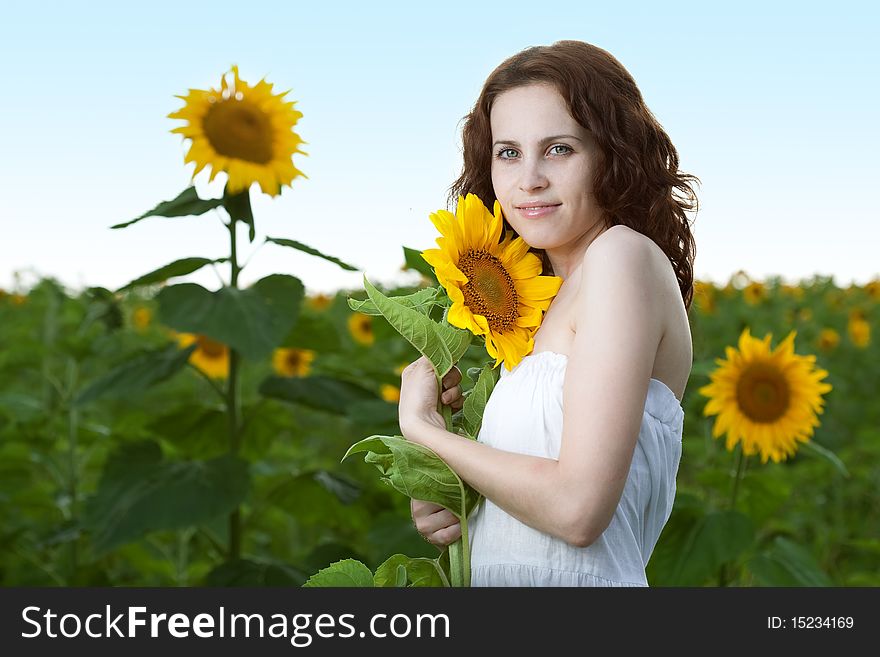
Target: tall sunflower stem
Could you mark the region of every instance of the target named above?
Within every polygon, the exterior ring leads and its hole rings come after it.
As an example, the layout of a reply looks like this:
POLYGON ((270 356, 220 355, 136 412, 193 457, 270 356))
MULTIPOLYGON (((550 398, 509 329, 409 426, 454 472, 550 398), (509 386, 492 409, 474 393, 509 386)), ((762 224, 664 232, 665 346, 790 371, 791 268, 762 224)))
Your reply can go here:
MULTIPOLYGON (((226 398, 227 413, 229 420, 229 453, 235 457, 241 449, 240 440, 239 422, 240 408, 240 397, 238 384, 240 361, 240 354, 235 350, 230 348, 230 357, 226 398)), ((231 561, 241 557, 242 531, 240 507, 236 507, 229 516, 229 543, 228 556, 231 561)), ((231 248, 230 262, 231 268, 230 287, 237 288, 240 269, 237 260, 236 225, 238 220, 230 218, 229 228, 231 248)))
MULTIPOLYGON (((467 509, 465 504, 464 513, 460 520, 462 534, 458 540, 448 546, 450 563, 450 582, 452 587, 470 587, 470 561, 469 538, 466 513, 467 509)), ((446 429, 451 433, 455 433, 452 418, 452 409, 438 398, 438 410, 443 417, 446 429)), ((438 386, 442 395, 442 382, 438 386)))
MULTIPOLYGON (((738 491, 740 482, 744 474, 747 458, 744 454, 741 443, 738 447, 738 456, 736 473, 732 487, 732 491, 729 506, 730 511, 735 510, 738 491)), ((729 580, 728 571, 726 564, 722 564, 719 574, 719 586, 724 588, 729 580)))

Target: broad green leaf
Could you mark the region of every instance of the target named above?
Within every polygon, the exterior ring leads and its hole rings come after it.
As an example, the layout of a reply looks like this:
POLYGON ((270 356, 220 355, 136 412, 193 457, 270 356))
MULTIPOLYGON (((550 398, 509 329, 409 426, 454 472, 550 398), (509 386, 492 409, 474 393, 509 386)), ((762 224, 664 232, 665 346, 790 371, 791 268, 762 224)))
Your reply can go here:
POLYGON ((843 461, 832 451, 820 445, 812 440, 802 443, 802 449, 807 452, 811 452, 829 461, 844 477, 849 478, 850 475, 843 461))
POLYGON ((375 587, 440 587, 449 586, 446 576, 436 559, 421 557, 412 558, 402 554, 395 554, 389 558, 378 567, 373 579, 375 587))
POLYGON ((159 203, 156 207, 131 221, 111 226, 111 229, 120 229, 131 225, 151 216, 172 217, 199 215, 222 205, 223 199, 200 199, 196 192, 195 187, 188 187, 177 197, 170 201, 159 203))
POLYGON ((310 349, 318 352, 327 353, 339 352, 341 347, 339 334, 330 318, 325 315, 315 315, 307 313, 299 314, 296 324, 279 346, 289 348, 310 349))
POLYGON ((468 331, 456 328, 444 323, 439 324, 418 312, 387 297, 380 292, 364 276, 364 286, 370 298, 388 322, 422 354, 430 360, 440 380, 463 355, 470 343, 472 334, 468 331))
POLYGON ((678 555, 673 572, 674 579, 684 585, 699 585, 716 576, 721 565, 735 560, 753 545, 755 537, 754 527, 750 517, 736 511, 711 512, 702 517, 693 527, 685 547, 678 555))
POLYGON ((774 587, 828 587, 835 585, 826 573, 821 570, 815 559, 807 550, 790 540, 778 535, 769 549, 753 558, 748 562, 747 567, 762 585, 774 587))
POLYGON ((266 356, 283 341, 297 320, 303 292, 302 283, 294 277, 285 275, 270 275, 247 289, 224 287, 213 293, 195 284, 187 283, 166 287, 157 294, 160 320, 177 331, 204 334, 237 350, 246 358, 257 360, 266 356))
POLYGON ((352 559, 345 559, 334 563, 311 576, 302 587, 373 587, 373 575, 369 568, 359 561, 352 559))
POLYGON ((74 404, 82 405, 101 397, 112 397, 131 396, 167 379, 185 367, 190 354, 195 350, 196 344, 180 350, 176 345, 167 345, 161 349, 150 352, 115 368, 90 385, 74 399, 74 404))
POLYGON ((165 281, 170 278, 186 275, 195 271, 209 264, 225 262, 228 258, 211 259, 198 257, 190 257, 175 261, 140 277, 130 282, 116 291, 121 292, 134 287, 156 283, 165 281))
POLYGON ((150 441, 125 444, 108 458, 97 491, 87 502, 84 525, 92 532, 95 549, 100 553, 140 537, 150 531, 181 528, 201 524, 223 514, 228 514, 244 500, 250 486, 247 462, 227 455, 207 461, 164 461, 158 444, 150 441))
POLYGON ((398 436, 371 436, 352 445, 346 453, 343 460, 353 453, 366 452, 364 461, 374 464, 383 475, 383 480, 387 481, 391 486, 411 499, 430 501, 442 505, 460 519, 466 516, 477 494, 463 483, 456 473, 432 450, 398 436))
POLYGON ((346 270, 351 271, 360 271, 360 269, 354 266, 344 262, 337 258, 323 253, 298 241, 284 238, 277 238, 267 237, 265 241, 273 243, 282 246, 293 248, 301 251, 324 259, 334 263, 346 270))
POLYGON ((241 221, 245 223, 249 226, 249 242, 253 242, 255 235, 255 224, 250 199, 249 188, 235 194, 229 194, 224 188, 224 195, 222 201, 223 206, 233 221, 241 221))
MULTIPOLYGON (((439 290, 436 288, 425 288, 415 293, 407 295, 387 297, 396 302, 421 313, 427 316, 434 306, 442 306, 441 302, 437 301, 439 290)), ((373 316, 382 315, 382 313, 371 299, 360 300, 349 298, 347 301, 350 308, 354 311, 373 316)))
POLYGON ((268 563, 241 559, 221 563, 205 576, 204 586, 211 587, 270 587, 274 586, 289 587, 300 587, 306 581, 307 575, 299 569, 286 564, 268 563))
POLYGON ((405 262, 406 266, 419 272, 425 276, 435 284, 439 284, 438 280, 431 266, 421 255, 421 251, 407 247, 403 247, 405 262))
POLYGON ((479 433, 486 405, 497 380, 497 373, 491 364, 487 364, 482 369, 475 385, 464 401, 463 408, 463 427, 470 437, 476 439, 479 433))
POLYGON ((374 393, 351 382, 320 376, 314 376, 301 378, 272 376, 265 379, 259 387, 259 393, 263 396, 287 401, 338 414, 346 413, 349 406, 359 401, 378 400, 374 393))

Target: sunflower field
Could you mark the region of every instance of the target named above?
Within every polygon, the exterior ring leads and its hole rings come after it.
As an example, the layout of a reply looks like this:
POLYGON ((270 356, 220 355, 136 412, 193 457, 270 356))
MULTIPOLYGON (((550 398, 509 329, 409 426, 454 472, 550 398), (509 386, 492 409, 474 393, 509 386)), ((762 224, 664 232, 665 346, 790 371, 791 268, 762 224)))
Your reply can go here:
MULTIPOLYGON (((408 499, 378 481, 372 466, 354 459, 339 462, 352 442, 371 433, 396 434, 396 398, 401 368, 419 354, 385 322, 350 310, 347 297, 364 298, 363 290, 299 298, 296 324, 273 352, 240 362, 241 430, 236 452, 230 445, 221 376, 227 346, 208 339, 188 343, 158 320, 159 297, 174 286, 155 284, 116 293, 97 287, 73 294, 49 278, 29 290, 4 293, 0 299, 0 543, 0 581, 4 585, 176 586, 181 585, 298 585, 331 562, 353 557, 374 569, 393 553, 436 558, 438 550, 421 539, 411 522, 408 499), (239 516, 238 546, 232 544, 230 516, 239 516), (106 376, 134 361, 134 376, 106 376)), ((684 398, 685 428, 675 507, 647 568, 651 586, 875 586, 880 584, 880 410, 874 398, 880 384, 877 348, 869 329, 877 323, 880 284, 841 289, 821 277, 797 286, 750 281, 740 273, 723 287, 700 281, 691 314, 696 363, 684 398), (814 353, 832 388, 814 435, 786 460, 746 458, 738 465, 741 445, 731 451, 713 434, 713 417, 703 415, 709 398, 699 393, 745 326, 757 335, 796 332, 796 351, 814 353)), ((462 371, 486 358, 474 345, 461 360, 462 371)), ((396 294, 416 292, 410 288, 387 291, 396 294)))
MULTIPOLYGON (((50 277, 0 294, 0 584, 7 586, 284 586, 349 584, 387 586, 468 585, 470 567, 459 543, 442 553, 421 538, 412 523, 400 455, 449 485, 464 518, 475 505, 473 491, 426 454, 397 439, 399 388, 402 370, 434 346, 444 374, 457 363, 467 401, 455 419, 472 440, 493 382, 485 359, 520 357, 559 283, 530 281, 532 309, 508 318, 469 312, 480 303, 459 290, 441 302, 439 288, 460 274, 444 253, 403 246, 403 268, 422 275, 419 286, 380 290, 378 286, 310 296, 296 275, 274 274, 241 286, 241 227, 252 245, 259 234, 249 195, 255 189, 274 197, 306 175, 291 163, 304 142, 293 130, 301 114, 264 80, 249 86, 233 67, 217 89, 191 89, 169 118, 188 122, 172 130, 191 143, 184 162, 227 176, 223 198, 201 199, 193 186, 115 229, 144 220, 218 212, 229 231, 228 258, 188 257, 162 266, 115 290, 99 287, 73 291, 50 277), (186 281, 188 274, 213 267, 224 284, 214 291, 186 281), (472 341, 464 328, 490 335, 486 317, 529 332, 492 331, 485 346, 472 341)), ((880 570, 880 356, 872 331, 880 319, 880 280, 843 289, 821 276, 791 286, 777 278, 757 282, 741 271, 723 285, 697 280, 689 313, 695 362, 684 398, 683 447, 674 508, 646 569, 650 586, 879 586, 880 570)), ((310 254, 350 271, 357 268, 289 237, 263 236, 264 242, 310 254)), ((525 256, 525 246, 505 240, 503 257, 525 256)), ((523 260, 513 270, 525 280, 538 265, 523 260)), ((457 231, 448 212, 437 227, 457 231)), ((500 230, 499 209, 490 224, 500 230)), ((447 430, 454 420, 444 408, 447 430)))

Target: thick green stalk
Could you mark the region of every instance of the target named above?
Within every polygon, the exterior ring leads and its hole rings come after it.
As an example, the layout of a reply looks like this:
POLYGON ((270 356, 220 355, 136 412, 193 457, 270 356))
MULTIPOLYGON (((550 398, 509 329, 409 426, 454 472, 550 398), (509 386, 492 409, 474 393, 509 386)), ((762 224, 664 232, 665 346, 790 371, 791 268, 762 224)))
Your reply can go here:
MULTIPOLYGON (((458 540, 448 546, 450 562, 451 587, 470 587, 470 556, 468 526, 466 515, 467 511, 465 503, 465 515, 460 520, 462 535, 458 540)), ((440 411, 444 419, 447 431, 454 432, 452 417, 452 411, 450 407, 440 402, 440 411)))
MULTIPOLYGON (((237 351, 230 347, 230 357, 226 396, 226 403, 229 422, 229 453, 234 456, 238 454, 241 446, 240 441, 239 422, 240 398, 238 385, 240 357, 237 351)), ((241 555, 242 536, 240 507, 236 507, 229 517, 229 546, 228 555, 230 560, 239 559, 241 555)), ((240 269, 237 262, 236 219, 231 218, 228 226, 230 234, 231 248, 230 262, 231 268, 230 287, 237 288, 240 269)))

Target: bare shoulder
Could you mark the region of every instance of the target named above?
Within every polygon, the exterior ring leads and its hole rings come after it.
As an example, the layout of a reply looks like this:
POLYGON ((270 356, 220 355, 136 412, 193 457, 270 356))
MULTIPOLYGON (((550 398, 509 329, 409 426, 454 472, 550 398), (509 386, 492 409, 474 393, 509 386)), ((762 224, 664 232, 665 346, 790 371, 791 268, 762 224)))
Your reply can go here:
MULTIPOLYGON (((689 324, 676 273, 664 251, 649 237, 626 226, 618 225, 610 228, 597 237, 585 252, 581 276, 582 288, 604 289, 611 299, 617 297, 632 299, 634 304, 629 311, 639 313, 639 321, 651 326, 651 330, 657 340, 652 377, 662 381, 681 398, 692 366, 692 348, 689 324)), ((580 322, 589 320, 589 314, 581 313, 580 322)), ((577 317, 572 328, 576 334, 579 328, 577 317)), ((581 297, 577 303, 585 303, 581 297)))

